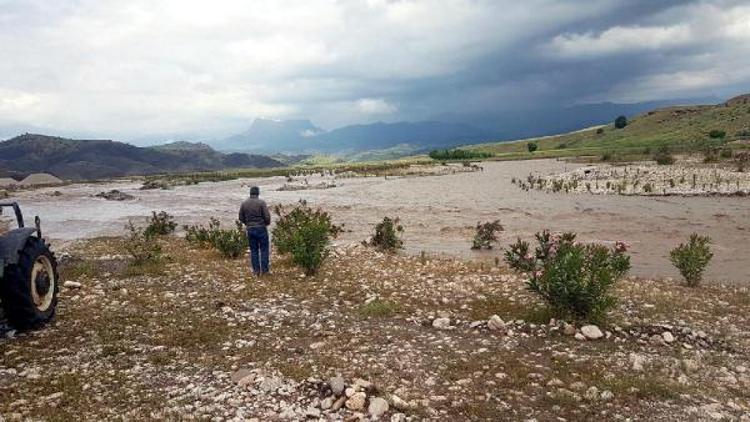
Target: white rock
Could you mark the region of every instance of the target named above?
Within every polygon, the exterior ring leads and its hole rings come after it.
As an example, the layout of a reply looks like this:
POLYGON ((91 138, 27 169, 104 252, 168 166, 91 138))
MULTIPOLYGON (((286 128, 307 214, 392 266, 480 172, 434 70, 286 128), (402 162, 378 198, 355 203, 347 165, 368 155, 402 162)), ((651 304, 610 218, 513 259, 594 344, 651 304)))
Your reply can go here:
POLYGON ((397 413, 392 415, 390 421, 393 422, 405 422, 406 420, 406 415, 403 413, 397 413))
POLYGON ((604 390, 606 391, 601 392, 600 397, 603 401, 608 401, 614 398, 614 394, 610 391, 608 390, 604 390))
POLYGON ((394 394, 390 396, 391 405, 395 408, 399 410, 408 410, 412 408, 413 406, 408 402, 404 400, 398 396, 394 394))
POLYGON ((379 397, 375 397, 370 399, 370 403, 368 407, 368 411, 370 415, 374 418, 378 418, 384 414, 389 410, 389 406, 388 402, 384 399, 379 397))
POLYGON ((602 338, 604 335, 597 325, 586 325, 580 328, 581 332, 587 339, 594 340, 602 338))
POLYGON ((344 391, 345 385, 344 379, 340 376, 335 376, 337 377, 332 377, 329 381, 329 386, 334 395, 339 395, 344 391))
POLYGON ((63 283, 63 285, 64 287, 72 289, 80 289, 82 286, 83 285, 79 282, 77 282, 68 280, 63 283))
POLYGON ((489 319, 487 323, 487 325, 490 330, 497 331, 503 331, 506 329, 506 325, 504 321, 497 315, 492 315, 489 319))
POLYGON ((345 403, 345 405, 348 409, 356 411, 360 411, 364 409, 367 396, 364 392, 357 392, 350 397, 345 403))
POLYGON ((332 407, 333 403, 333 398, 331 397, 327 397, 321 401, 320 404, 320 408, 324 410, 330 409, 332 407))
POLYGON ((581 341, 585 341, 586 339, 586 338, 583 334, 579 333, 575 333, 574 338, 577 340, 581 341))
POLYGON ((434 328, 446 330, 451 328, 450 325, 450 319, 446 317, 440 317, 435 319, 434 318, 432 325, 434 328))
POLYGON ((641 355, 635 353, 631 353, 630 356, 631 369, 639 372, 644 370, 645 358, 641 355))
POLYGON ((674 342, 675 339, 672 333, 668 331, 666 331, 661 334, 663 341, 669 344, 673 342, 674 342))

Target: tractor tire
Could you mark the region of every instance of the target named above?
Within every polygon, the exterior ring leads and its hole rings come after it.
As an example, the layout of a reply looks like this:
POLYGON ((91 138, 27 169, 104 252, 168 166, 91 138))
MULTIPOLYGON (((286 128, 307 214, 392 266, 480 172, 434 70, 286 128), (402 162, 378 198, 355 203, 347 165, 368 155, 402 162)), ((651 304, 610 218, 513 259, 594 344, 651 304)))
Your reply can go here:
POLYGON ((54 317, 56 309, 59 277, 56 260, 48 245, 40 238, 31 235, 26 242, 25 246, 19 253, 19 261, 15 264, 6 266, 3 279, 0 283, 0 299, 9 323, 18 329, 24 330, 37 328, 54 317))

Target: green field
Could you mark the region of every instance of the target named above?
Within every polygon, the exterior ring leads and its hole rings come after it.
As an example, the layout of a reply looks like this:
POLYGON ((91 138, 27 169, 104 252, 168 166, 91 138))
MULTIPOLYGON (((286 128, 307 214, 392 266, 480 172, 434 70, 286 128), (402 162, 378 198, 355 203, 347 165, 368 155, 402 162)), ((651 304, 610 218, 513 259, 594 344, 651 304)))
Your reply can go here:
POLYGON ((747 143, 740 141, 750 140, 750 95, 744 95, 719 105, 669 107, 649 112, 633 118, 626 127, 619 129, 615 128, 613 123, 566 134, 508 142, 488 143, 464 147, 463 149, 493 154, 493 159, 514 159, 547 158, 573 156, 601 156, 607 154, 616 158, 628 159, 652 155, 662 148, 666 148, 675 153, 703 152, 718 148, 748 148, 747 143), (528 152, 527 145, 530 141, 538 144, 538 150, 532 154, 528 152), (724 132, 724 136, 711 136, 712 131, 724 132))

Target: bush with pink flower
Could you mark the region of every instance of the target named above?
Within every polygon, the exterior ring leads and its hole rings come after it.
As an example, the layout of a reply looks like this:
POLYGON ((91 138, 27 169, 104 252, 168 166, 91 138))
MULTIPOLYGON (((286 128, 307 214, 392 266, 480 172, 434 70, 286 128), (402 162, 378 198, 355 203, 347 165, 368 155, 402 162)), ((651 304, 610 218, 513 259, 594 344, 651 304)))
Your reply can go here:
POLYGON ((505 259, 510 267, 526 275, 528 289, 541 297, 557 316, 593 321, 601 320, 617 301, 611 292, 614 285, 626 275, 630 268, 630 259, 627 253, 627 244, 618 241, 612 248, 597 244, 585 244, 575 241, 576 233, 553 234, 547 231, 535 234, 536 244, 533 251, 529 243, 519 238, 505 253, 505 259))

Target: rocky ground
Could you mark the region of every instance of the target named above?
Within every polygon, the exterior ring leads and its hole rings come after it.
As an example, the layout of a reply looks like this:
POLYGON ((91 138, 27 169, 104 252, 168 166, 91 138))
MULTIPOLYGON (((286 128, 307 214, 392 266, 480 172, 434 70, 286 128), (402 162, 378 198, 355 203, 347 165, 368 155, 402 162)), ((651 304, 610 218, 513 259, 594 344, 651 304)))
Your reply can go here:
POLYGON ((565 173, 549 175, 537 175, 531 174, 525 179, 515 179, 512 181, 524 190, 533 189, 552 192, 631 195, 660 196, 702 196, 717 195, 746 196, 750 195, 750 172, 731 167, 686 162, 674 165, 659 165, 647 163, 615 166, 611 165, 601 165, 578 168, 565 173))
POLYGON ((502 268, 450 259, 383 254, 358 245, 337 248, 317 278, 307 278, 283 259, 274 260, 273 274, 260 280, 249 277, 245 260, 225 260, 210 251, 194 249, 177 237, 161 241, 169 258, 164 265, 131 266, 121 252, 121 239, 107 238, 79 243, 64 260, 57 320, 44 329, 23 334, 8 330, 0 341, 0 420, 102 420, 106 419, 315 420, 731 420, 750 421, 750 293, 747 288, 714 286, 689 289, 676 281, 624 280, 618 287, 619 304, 605 325, 577 326, 556 320, 524 288, 522 279, 502 268))

